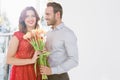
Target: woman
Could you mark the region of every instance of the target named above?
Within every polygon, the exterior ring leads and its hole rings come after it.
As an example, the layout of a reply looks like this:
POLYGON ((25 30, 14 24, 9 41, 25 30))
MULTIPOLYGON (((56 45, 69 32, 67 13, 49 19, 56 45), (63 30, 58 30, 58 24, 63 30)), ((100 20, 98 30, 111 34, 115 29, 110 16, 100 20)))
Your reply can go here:
POLYGON ((15 32, 11 40, 10 41, 7 54, 7 63, 13 65, 11 71, 10 76, 10 80, 41 80, 41 76, 39 71, 39 66, 37 66, 37 76, 35 73, 34 67, 34 63, 35 63, 37 58, 40 53, 38 51, 34 51, 34 49, 29 42, 24 39, 23 40, 23 35, 27 32, 38 27, 38 22, 40 18, 39 17, 36 11, 33 7, 26 7, 22 12, 19 19, 19 31, 15 32))

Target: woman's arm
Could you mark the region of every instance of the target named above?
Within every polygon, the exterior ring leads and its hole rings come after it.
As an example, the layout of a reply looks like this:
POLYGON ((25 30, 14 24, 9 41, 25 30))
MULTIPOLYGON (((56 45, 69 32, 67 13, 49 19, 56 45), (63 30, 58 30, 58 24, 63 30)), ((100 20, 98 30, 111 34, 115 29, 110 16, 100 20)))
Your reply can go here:
POLYGON ((7 64, 18 65, 24 65, 36 63, 35 62, 38 57, 38 56, 39 53, 37 52, 36 51, 34 55, 33 58, 29 59, 23 59, 15 58, 15 55, 18 48, 19 42, 18 38, 15 36, 13 36, 9 43, 9 45, 7 53, 7 64))

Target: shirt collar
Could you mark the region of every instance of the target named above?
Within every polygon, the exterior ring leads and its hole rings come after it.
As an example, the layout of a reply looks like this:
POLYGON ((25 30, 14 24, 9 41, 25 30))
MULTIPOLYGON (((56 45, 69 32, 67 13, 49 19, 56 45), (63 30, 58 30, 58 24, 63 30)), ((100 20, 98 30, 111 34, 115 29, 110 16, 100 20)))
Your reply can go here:
POLYGON ((63 28, 64 27, 64 23, 62 22, 57 26, 56 27, 56 28, 51 31, 54 31, 59 30, 63 28))

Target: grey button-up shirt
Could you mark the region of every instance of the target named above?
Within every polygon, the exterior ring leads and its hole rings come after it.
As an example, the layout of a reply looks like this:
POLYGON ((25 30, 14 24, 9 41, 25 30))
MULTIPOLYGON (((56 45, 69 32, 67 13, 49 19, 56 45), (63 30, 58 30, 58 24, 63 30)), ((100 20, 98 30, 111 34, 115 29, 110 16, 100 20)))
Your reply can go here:
POLYGON ((47 35, 46 47, 49 52, 50 52, 50 57, 49 55, 48 60, 50 64, 50 66, 52 70, 52 74, 60 74, 68 71, 74 67, 78 65, 78 54, 77 41, 76 37, 73 32, 73 31, 68 28, 63 24, 65 23, 62 23, 59 25, 54 29, 48 32, 47 35))

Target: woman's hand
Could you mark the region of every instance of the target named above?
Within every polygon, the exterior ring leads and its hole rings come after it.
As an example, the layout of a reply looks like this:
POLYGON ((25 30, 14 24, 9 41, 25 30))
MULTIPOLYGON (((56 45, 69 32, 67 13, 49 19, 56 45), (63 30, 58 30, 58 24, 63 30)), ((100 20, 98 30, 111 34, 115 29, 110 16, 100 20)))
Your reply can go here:
POLYGON ((35 51, 35 52, 32 58, 32 63, 35 63, 39 55, 46 52, 46 51, 45 47, 42 51, 35 51))
POLYGON ((38 57, 41 53, 40 51, 35 51, 35 52, 32 58, 32 63, 35 63, 38 57))
POLYGON ((45 53, 47 51, 45 47, 41 52, 41 53, 45 53))

